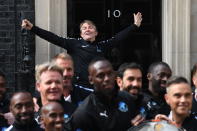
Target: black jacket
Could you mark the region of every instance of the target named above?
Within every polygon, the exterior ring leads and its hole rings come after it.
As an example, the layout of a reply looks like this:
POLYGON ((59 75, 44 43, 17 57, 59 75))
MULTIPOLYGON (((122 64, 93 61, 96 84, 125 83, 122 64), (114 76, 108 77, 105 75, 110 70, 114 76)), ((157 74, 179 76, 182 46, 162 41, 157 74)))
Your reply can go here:
MULTIPOLYGON (((65 121, 69 120, 74 111, 75 111, 76 107, 75 105, 64 100, 63 96, 62 96, 60 101, 56 101, 59 102, 61 104, 64 110, 64 115, 65 121)), ((37 102, 37 104, 38 104, 40 108, 39 111, 34 113, 34 116, 37 122, 40 123, 40 118, 41 112, 40 112, 42 107, 41 98, 39 98, 37 102)))
POLYGON ((196 115, 197 118, 197 102, 195 98, 194 99, 195 95, 195 91, 193 94, 193 97, 192 108, 191 112, 192 110, 192 113, 196 115))
POLYGON ((185 131, 197 131, 197 118, 193 115, 191 114, 190 116, 185 119, 182 125, 183 128, 187 130, 185 131))
POLYGON ((71 100, 74 105, 78 106, 83 102, 86 97, 90 95, 93 91, 93 89, 85 88, 81 86, 77 85, 73 85, 73 89, 71 93, 71 100))
POLYGON ((163 114, 168 115, 170 112, 170 108, 168 104, 167 106, 166 100, 165 102, 164 96, 154 97, 150 91, 149 90, 145 90, 143 94, 144 95, 143 104, 144 109, 145 107, 146 114, 146 118, 147 120, 154 119, 154 117, 158 114, 163 114))
POLYGON ((73 114, 73 116, 71 122, 74 129, 74 130, 91 131, 124 131, 131 127, 131 122, 132 118, 134 118, 137 113, 133 98, 126 92, 120 91, 122 92, 118 92, 117 96, 116 96, 111 104, 104 104, 100 98, 94 93, 90 94, 84 101, 77 109, 73 114))
POLYGON ((114 46, 118 44, 122 44, 124 40, 130 36, 131 36, 132 33, 138 29, 139 28, 135 25, 132 25, 120 32, 112 38, 108 40, 104 41, 89 43, 91 42, 86 41, 81 38, 77 39, 73 38, 66 38, 60 37, 48 31, 42 29, 38 27, 35 26, 30 30, 40 37, 50 42, 67 50, 67 51, 72 57, 74 61, 74 65, 76 82, 79 85, 81 85, 85 87, 91 87, 90 83, 89 85, 88 74, 88 66, 91 61, 97 57, 104 57, 104 55, 107 50, 108 49, 113 47, 111 46, 114 46))
POLYGON ((16 123, 13 124, 9 131, 44 131, 44 130, 40 128, 40 127, 34 119, 33 122, 31 124, 27 125, 20 125, 16 123))

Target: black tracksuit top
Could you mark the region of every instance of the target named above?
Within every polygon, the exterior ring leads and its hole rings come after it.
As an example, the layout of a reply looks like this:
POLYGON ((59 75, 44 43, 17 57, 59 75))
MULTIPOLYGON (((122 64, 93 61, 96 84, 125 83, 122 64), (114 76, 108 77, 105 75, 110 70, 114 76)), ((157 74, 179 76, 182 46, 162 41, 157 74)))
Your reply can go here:
POLYGON ((34 119, 33 122, 31 124, 27 125, 20 125, 16 123, 15 122, 12 126, 14 127, 10 128, 10 130, 8 131, 44 131, 44 129, 40 128, 40 127, 34 119))
POLYGON ((183 122, 182 126, 185 130, 186 128, 186 131, 197 131, 197 118, 193 115, 192 114, 186 118, 183 122))
POLYGON ((64 38, 56 35, 48 31, 42 29, 36 26, 33 26, 31 30, 34 33, 40 37, 50 42, 67 50, 68 53, 72 56, 74 63, 75 75, 77 80, 77 84, 86 87, 91 87, 88 80, 88 66, 91 61, 97 57, 104 57, 104 54, 108 48, 112 48, 114 46, 118 44, 123 44, 123 40, 125 40, 125 38, 130 38, 128 37, 132 35, 132 33, 138 30, 138 27, 135 25, 131 25, 129 26, 117 34, 112 38, 104 41, 89 43, 91 42, 86 41, 81 38, 75 39, 77 38, 64 38))
POLYGON ((125 131, 129 128, 131 127, 131 120, 135 117, 138 112, 133 98, 128 93, 123 91, 119 91, 117 96, 114 98, 112 103, 110 104, 104 104, 102 98, 97 96, 95 93, 90 94, 84 101, 76 110, 73 114, 71 121, 74 131, 121 131, 125 131))

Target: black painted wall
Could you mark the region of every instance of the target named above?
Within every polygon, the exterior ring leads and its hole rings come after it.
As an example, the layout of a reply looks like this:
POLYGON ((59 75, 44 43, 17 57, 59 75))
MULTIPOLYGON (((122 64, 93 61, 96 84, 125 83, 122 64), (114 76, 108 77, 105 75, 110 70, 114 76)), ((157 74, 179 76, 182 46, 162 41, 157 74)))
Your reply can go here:
POLYGON ((7 82, 7 86, 9 89, 9 93, 13 93, 15 91, 22 90, 22 89, 30 91, 34 91, 34 68, 35 62, 34 58, 35 54, 35 42, 33 34, 29 33, 30 32, 23 31, 24 36, 23 34, 22 36, 21 27, 21 17, 30 19, 31 21, 35 21, 35 1, 33 0, 0 0, 0 69, 6 74, 7 82), (29 60, 28 62, 28 66, 23 60, 26 54, 27 55, 28 55, 29 60))

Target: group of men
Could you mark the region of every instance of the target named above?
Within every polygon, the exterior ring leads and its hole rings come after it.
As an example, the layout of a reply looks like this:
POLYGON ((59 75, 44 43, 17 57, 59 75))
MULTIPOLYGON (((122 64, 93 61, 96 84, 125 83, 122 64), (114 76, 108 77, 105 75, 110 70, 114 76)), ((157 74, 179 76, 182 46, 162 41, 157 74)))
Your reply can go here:
MULTIPOLYGON (((65 73, 74 70, 71 57, 67 54, 61 53, 60 56, 65 56, 61 63, 68 66, 66 68, 57 63, 53 59, 53 62, 41 64, 36 67, 36 87, 40 95, 38 98, 37 103, 39 108, 37 113, 35 113, 35 104, 30 93, 26 92, 18 92, 13 95, 11 99, 9 108, 14 117, 14 122, 7 130, 17 131, 20 130, 32 131, 41 130, 51 131, 62 130, 74 131, 79 130, 86 131, 90 130, 103 131, 117 130, 124 131, 141 123, 142 121, 156 118, 159 119, 164 119, 190 131, 196 131, 197 129, 195 125, 197 121, 193 114, 195 110, 192 111, 192 89, 187 80, 183 77, 171 77, 172 72, 169 66, 163 62, 157 62, 150 65, 147 75, 149 81, 148 86, 143 92, 142 87, 142 69, 140 65, 136 63, 126 63, 119 67, 118 74, 114 71, 110 62, 105 59, 97 59, 91 62, 88 69, 89 73, 89 82, 94 86, 94 90, 78 86, 72 86, 72 75, 69 81, 68 79, 69 75, 74 73, 65 73), (75 90, 79 90, 77 94, 71 93, 75 90), (78 102, 73 102, 74 99, 79 100, 78 102), (70 95, 70 100, 65 98, 70 95), (84 95, 79 96, 80 93, 84 95), (116 85, 117 81, 118 88, 116 85)), ((192 76, 194 81, 196 75, 196 74, 192 76)))
MULTIPOLYGON (((105 50, 117 44, 122 44, 121 42, 139 28, 142 20, 142 16, 139 12, 134 15, 134 24, 125 29, 109 40, 97 42, 96 37, 98 33, 95 25, 92 21, 86 20, 80 24, 81 39, 65 38, 60 37, 52 33, 35 26, 27 20, 23 20, 22 25, 23 28, 30 30, 39 36, 57 45, 67 49, 68 54, 63 53, 59 54, 50 62, 42 64, 36 66, 36 88, 38 92, 33 98, 29 92, 20 92, 14 93, 10 101, 9 109, 11 113, 7 114, 8 110, 1 112, 0 116, 4 119, 6 124, 7 116, 11 119, 13 114, 14 122, 9 123, 12 125, 6 131, 35 131, 39 130, 54 131, 60 131, 64 130, 71 131, 125 131, 131 127, 136 126, 145 120, 158 119, 163 119, 175 124, 178 127, 184 128, 188 131, 197 131, 195 113, 195 106, 192 107, 192 99, 196 100, 196 96, 192 97, 192 91, 191 87, 186 79, 182 77, 171 77, 172 72, 168 64, 164 62, 158 62, 151 64, 147 72, 148 86, 143 88, 142 81, 143 72, 141 66, 136 63, 123 63, 116 73, 113 68, 111 63, 107 60, 103 58, 105 50)), ((196 71, 193 75, 193 80, 196 84, 196 71)), ((2 101, 3 95, 0 95, 0 101, 2 101)), ((0 87, 1 90, 1 82, 0 87)))

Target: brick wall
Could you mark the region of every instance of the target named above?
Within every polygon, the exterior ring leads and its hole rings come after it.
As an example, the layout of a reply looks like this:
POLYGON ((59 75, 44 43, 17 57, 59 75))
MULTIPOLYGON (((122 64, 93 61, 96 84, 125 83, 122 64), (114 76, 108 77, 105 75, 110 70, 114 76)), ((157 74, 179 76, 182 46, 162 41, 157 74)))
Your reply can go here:
POLYGON ((35 43, 34 36, 28 32, 27 33, 27 37, 25 36, 22 37, 21 32, 21 14, 22 12, 23 16, 33 21, 35 20, 34 13, 35 15, 34 9, 35 3, 34 5, 34 0, 0 0, 0 68, 6 75, 7 81, 7 87, 9 88, 9 92, 11 93, 17 90, 24 88, 32 88, 29 90, 32 90, 34 86, 34 80, 33 71, 34 67, 35 43), (24 54, 30 54, 30 58, 32 58, 30 62, 31 67, 28 66, 28 67, 31 70, 29 74, 28 72, 23 70, 27 67, 27 65, 25 68, 24 66, 24 62, 22 61, 24 57, 24 54), (24 52, 24 46, 25 45, 31 49, 27 52, 24 52), (28 75, 28 79, 27 81, 27 77, 28 75), (27 87, 22 87, 25 86, 27 87))

